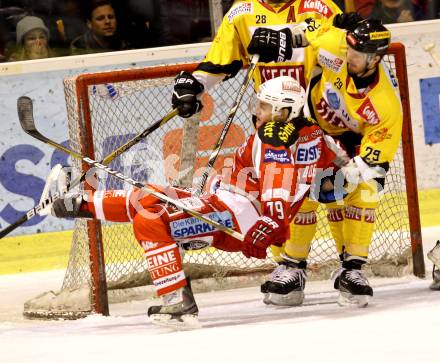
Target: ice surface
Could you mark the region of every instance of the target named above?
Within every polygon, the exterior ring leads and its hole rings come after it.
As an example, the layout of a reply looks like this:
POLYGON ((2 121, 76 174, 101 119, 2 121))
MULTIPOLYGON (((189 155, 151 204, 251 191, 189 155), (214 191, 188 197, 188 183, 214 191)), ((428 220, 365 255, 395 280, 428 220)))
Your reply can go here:
MULTIPOLYGON (((337 295, 329 281, 307 283, 304 306, 291 308, 267 306, 263 305, 258 287, 197 294, 202 328, 198 330, 177 332, 151 325, 146 318, 147 307, 156 301, 137 301, 110 305, 110 317, 92 316, 76 321, 44 321, 26 320, 21 316, 24 301, 46 290, 59 289, 64 271, 51 271, 38 273, 0 276, 0 362, 22 363, 27 362, 130 362, 177 362, 229 363, 238 362, 354 362, 434 362, 438 360, 438 346, 440 327, 440 292, 429 290, 430 272, 425 280, 409 276, 397 279, 373 279, 374 295, 367 309, 341 308, 335 304, 337 295)), ((440 235, 440 228, 424 229, 425 254, 440 235)))

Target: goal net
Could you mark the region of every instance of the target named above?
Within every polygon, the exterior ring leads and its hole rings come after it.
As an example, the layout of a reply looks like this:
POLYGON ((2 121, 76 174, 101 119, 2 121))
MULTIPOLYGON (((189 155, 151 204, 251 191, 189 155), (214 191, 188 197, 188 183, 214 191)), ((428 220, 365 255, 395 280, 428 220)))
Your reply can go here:
MULTIPOLYGON (((102 160, 106 156, 169 112, 173 78, 181 70, 192 71, 197 64, 178 64, 134 69, 84 74, 64 80, 71 148, 96 160, 102 160)), ((60 292, 43 293, 25 304, 24 315, 31 318, 77 318, 93 313, 108 314, 108 302, 147 296, 153 292, 142 249, 134 238, 131 224, 121 224, 88 220, 76 220, 68 266, 60 292)), ((186 120, 176 116, 131 149, 111 162, 110 167, 141 182, 196 186, 219 135, 244 77, 243 71, 234 78, 220 84, 205 96, 203 113, 186 120)), ((392 45, 385 60, 397 75, 404 109, 404 128, 401 145, 386 177, 385 193, 376 214, 376 225, 366 271, 368 275, 397 276, 412 272, 421 277, 424 273, 421 245, 416 184, 404 47, 397 43, 392 45)), ((247 259, 240 253, 229 253, 211 248, 185 253, 184 268, 187 275, 193 277, 193 290, 198 291, 220 287, 227 288, 258 284, 275 267, 270 255, 266 260, 247 259)), ((338 267, 339 259, 327 223, 325 207, 318 211, 318 227, 308 261, 310 278, 328 278, 332 270, 338 267)), ((249 87, 238 110, 215 165, 217 170, 227 163, 231 164, 233 152, 254 130, 247 106, 254 91, 249 87)), ((105 173, 97 172, 97 189, 130 189, 129 185, 105 173)), ((81 162, 73 162, 76 169, 85 170, 81 162)))

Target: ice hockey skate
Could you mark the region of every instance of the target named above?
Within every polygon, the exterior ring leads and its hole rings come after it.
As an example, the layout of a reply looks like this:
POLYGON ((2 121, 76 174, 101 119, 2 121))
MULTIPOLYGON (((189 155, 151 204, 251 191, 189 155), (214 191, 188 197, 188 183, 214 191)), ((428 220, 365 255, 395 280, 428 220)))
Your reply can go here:
POLYGON ((149 307, 148 314, 149 319, 153 324, 179 330, 187 330, 201 328, 198 319, 198 308, 193 295, 190 285, 184 287, 163 296, 163 305, 157 305, 149 307))
POLYGON ((431 291, 432 290, 440 290, 440 241, 437 241, 436 245, 435 246, 432 250, 427 253, 427 257, 433 262, 433 268, 432 275, 433 281, 430 286, 431 291))
POLYGON ((269 293, 267 290, 268 284, 272 282, 276 278, 280 276, 281 274, 285 269, 285 265, 283 264, 278 264, 278 265, 272 272, 269 277, 267 281, 264 282, 260 287, 261 291, 264 295, 263 302, 266 304, 271 304, 269 300, 269 293))
POLYGON ((272 273, 269 280, 261 285, 261 291, 264 295, 263 302, 268 305, 272 304, 282 306, 297 306, 302 304, 304 299, 304 289, 307 276, 305 270, 306 262, 293 261, 285 259, 279 265, 272 273))
POLYGON ((339 290, 340 292, 337 303, 341 306, 352 306, 365 307, 368 305, 370 297, 373 296, 373 291, 368 281, 360 269, 351 269, 343 268, 339 276, 336 277, 335 284, 335 288, 339 290))

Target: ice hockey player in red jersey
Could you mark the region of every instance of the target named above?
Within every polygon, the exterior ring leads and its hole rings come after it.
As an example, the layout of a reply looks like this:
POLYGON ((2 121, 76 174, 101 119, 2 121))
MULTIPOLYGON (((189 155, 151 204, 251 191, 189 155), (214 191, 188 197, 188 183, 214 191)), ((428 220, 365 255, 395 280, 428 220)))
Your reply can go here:
POLYGON ((305 100, 305 91, 295 79, 285 76, 270 80, 261 85, 257 94, 256 110, 258 130, 236 151, 232 169, 221 177, 215 192, 192 198, 190 191, 174 187, 151 186, 210 218, 236 230, 245 235, 243 242, 215 229, 210 225, 170 205, 166 205, 153 196, 144 194, 138 190, 103 190, 85 194, 74 194, 58 200, 53 205, 52 214, 58 217, 91 218, 121 222, 132 222, 135 237, 144 250, 149 271, 158 295, 162 297, 163 304, 149 307, 148 315, 153 323, 166 325, 181 324, 197 320, 198 308, 182 267, 182 254, 184 250, 209 246, 228 251, 240 251, 247 257, 266 258, 266 248, 273 244, 281 246, 288 237, 288 226, 315 179, 316 171, 330 166, 335 158, 334 145, 327 142, 322 131, 313 120, 304 117, 302 112, 305 100), (308 154, 306 163, 303 155, 306 150, 308 154), (297 164, 298 155, 303 159, 297 164), (300 145, 308 145, 307 150, 300 145))

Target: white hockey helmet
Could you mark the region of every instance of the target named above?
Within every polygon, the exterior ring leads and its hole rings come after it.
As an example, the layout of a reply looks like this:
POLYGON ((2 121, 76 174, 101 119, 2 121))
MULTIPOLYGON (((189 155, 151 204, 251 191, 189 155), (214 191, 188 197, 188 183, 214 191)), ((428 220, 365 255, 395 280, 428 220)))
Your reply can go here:
POLYGON ((257 99, 272 105, 272 118, 281 114, 281 109, 286 108, 290 108, 290 112, 286 121, 292 120, 300 115, 305 103, 305 90, 296 79, 288 76, 281 76, 269 80, 260 85, 257 94, 257 99))

